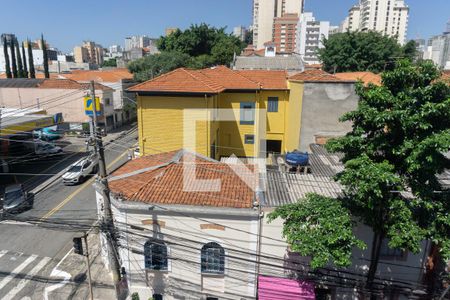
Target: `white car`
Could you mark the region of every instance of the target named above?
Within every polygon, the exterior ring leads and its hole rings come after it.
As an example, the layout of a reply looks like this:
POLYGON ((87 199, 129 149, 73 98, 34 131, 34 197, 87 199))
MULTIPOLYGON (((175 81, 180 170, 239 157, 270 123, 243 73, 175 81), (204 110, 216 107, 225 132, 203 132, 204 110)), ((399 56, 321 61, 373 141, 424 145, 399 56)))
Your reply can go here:
POLYGON ((54 146, 50 144, 36 144, 35 149, 35 154, 38 155, 45 155, 62 153, 62 148, 57 146, 54 146))
POLYGON ((98 158, 95 156, 89 156, 89 157, 81 159, 70 166, 62 177, 63 184, 68 185, 73 185, 78 184, 84 181, 88 177, 97 172, 98 168, 98 158))
POLYGON ((135 149, 134 147, 133 153, 133 157, 135 158, 139 158, 140 156, 140 149, 141 148, 137 147, 135 149))

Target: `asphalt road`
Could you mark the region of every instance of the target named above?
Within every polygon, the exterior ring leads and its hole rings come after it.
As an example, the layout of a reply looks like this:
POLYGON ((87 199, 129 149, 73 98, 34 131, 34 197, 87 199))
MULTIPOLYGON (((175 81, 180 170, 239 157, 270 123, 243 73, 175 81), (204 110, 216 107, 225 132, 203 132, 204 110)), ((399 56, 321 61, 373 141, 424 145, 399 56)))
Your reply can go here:
MULTIPOLYGON (((60 271, 64 271, 58 264, 73 247, 72 238, 81 234, 77 232, 55 229, 51 229, 4 220, 0 224, 0 299, 45 299, 45 293, 54 293, 46 299, 55 299, 57 294, 56 286, 61 282, 63 273, 54 274, 57 264, 60 271)), ((17 215, 20 219, 36 219, 53 222, 61 220, 91 224, 96 220, 96 203, 94 191, 92 184, 94 177, 80 185, 72 186, 64 186, 60 178, 56 178, 52 184, 34 197, 34 207, 30 210, 17 215)), ((127 161, 127 149, 136 144, 137 133, 136 131, 115 141, 105 148, 106 163, 110 171, 127 161)), ((69 165, 71 160, 67 160, 65 167, 69 165)))

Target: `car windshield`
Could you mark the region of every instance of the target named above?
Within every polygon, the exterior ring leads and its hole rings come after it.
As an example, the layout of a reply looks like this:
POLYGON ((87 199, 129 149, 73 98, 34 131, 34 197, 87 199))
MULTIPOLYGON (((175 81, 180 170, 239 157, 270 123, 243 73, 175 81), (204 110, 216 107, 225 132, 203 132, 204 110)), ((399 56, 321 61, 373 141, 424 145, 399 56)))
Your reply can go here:
POLYGON ((22 191, 20 190, 16 190, 14 191, 13 191, 5 193, 5 204, 7 204, 13 202, 18 199, 22 197, 23 195, 22 191))
POLYGON ((68 170, 68 172, 80 172, 82 169, 82 167, 80 166, 71 166, 68 170))

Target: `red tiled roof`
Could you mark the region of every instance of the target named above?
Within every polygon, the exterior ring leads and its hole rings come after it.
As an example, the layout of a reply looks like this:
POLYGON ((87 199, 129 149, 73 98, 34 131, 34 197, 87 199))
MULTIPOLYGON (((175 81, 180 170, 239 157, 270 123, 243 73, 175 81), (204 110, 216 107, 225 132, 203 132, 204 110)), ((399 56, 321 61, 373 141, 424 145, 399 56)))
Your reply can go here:
MULTIPOLYGON (((68 79, 44 79, 38 86, 38 88, 45 89, 89 89, 90 85, 87 83, 80 83, 76 81, 68 79)), ((113 90, 111 88, 98 83, 95 83, 95 89, 98 90, 113 90)))
POLYGON ((295 81, 310 82, 354 82, 353 80, 351 81, 344 80, 337 77, 336 76, 319 69, 310 69, 296 74, 289 77, 289 80, 295 81))
POLYGON ((445 82, 447 82, 450 86, 450 71, 443 71, 441 75, 441 79, 445 82))
POLYGON ((276 71, 254 70, 238 71, 232 70, 224 66, 215 67, 199 70, 193 70, 181 68, 135 86, 128 90, 132 92, 165 92, 188 93, 210 93, 214 94, 228 90, 253 90, 266 89, 270 90, 279 89, 287 89, 286 79, 287 75, 285 71, 276 71))
POLYGON ((71 73, 67 74, 60 74, 65 78, 83 82, 83 81, 87 82, 93 80, 99 82, 115 82, 119 81, 123 79, 132 79, 133 75, 125 68, 116 68, 118 69, 102 70, 83 70, 75 71, 71 73))
POLYGON ((210 93, 214 94, 225 90, 222 86, 216 83, 206 76, 195 70, 191 70, 183 68, 180 68, 167 73, 153 79, 134 86, 127 90, 134 92, 166 92, 189 93, 210 93))
POLYGON ((260 83, 262 88, 268 90, 283 90, 287 89, 287 72, 282 70, 278 71, 279 70, 241 70, 237 71, 234 71, 252 80, 260 83))
POLYGON ((112 192, 120 195, 128 201, 174 205, 186 205, 243 208, 252 208, 255 197, 253 190, 226 164, 211 160, 186 151, 180 150, 143 157, 130 161, 113 173, 108 185, 112 192), (187 156, 195 156, 196 176, 189 176, 185 184, 190 185, 193 179, 220 179, 220 191, 186 191, 183 187, 183 167, 193 166, 186 161, 187 156))
POLYGON ((381 75, 370 72, 345 72, 343 73, 339 73, 333 74, 337 77, 343 80, 350 81, 357 81, 361 80, 366 86, 370 83, 380 86, 381 86, 381 75))
POLYGON ((249 77, 243 76, 238 72, 232 70, 224 66, 218 66, 216 67, 199 70, 196 72, 200 72, 208 76, 211 80, 215 80, 226 89, 231 90, 246 90, 244 89, 252 90, 256 90, 260 88, 259 83, 254 81, 253 79, 249 77))

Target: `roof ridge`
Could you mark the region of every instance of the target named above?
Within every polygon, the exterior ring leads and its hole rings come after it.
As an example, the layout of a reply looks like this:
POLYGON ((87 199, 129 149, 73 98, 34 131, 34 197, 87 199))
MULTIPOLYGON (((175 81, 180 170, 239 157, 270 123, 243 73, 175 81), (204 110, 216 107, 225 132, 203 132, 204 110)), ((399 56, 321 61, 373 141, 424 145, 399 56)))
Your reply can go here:
POLYGON ((145 84, 149 82, 155 81, 156 79, 160 79, 178 71, 181 69, 185 69, 183 68, 178 68, 166 73, 165 73, 153 78, 140 83, 129 88, 131 90, 132 90, 145 84))
POLYGON ((239 72, 239 70, 236 70, 228 69, 235 74, 239 75, 240 77, 245 78, 245 79, 258 85, 261 90, 263 86, 263 84, 262 83, 258 81, 254 81, 254 80, 248 77, 247 77, 239 72))
MULTIPOLYGON (((190 70, 183 68, 182 67, 183 71, 184 71, 188 74, 193 78, 201 82, 213 91, 216 92, 217 92, 217 89, 216 89, 209 84, 205 81, 199 78, 190 72, 188 72, 192 70, 190 70)), ((210 79, 212 81, 219 86, 224 90, 225 88, 220 84, 214 80, 210 79)), ((202 70, 194 70, 200 73, 204 76, 208 78, 209 80, 209 78, 206 74, 202 73, 202 70)))

